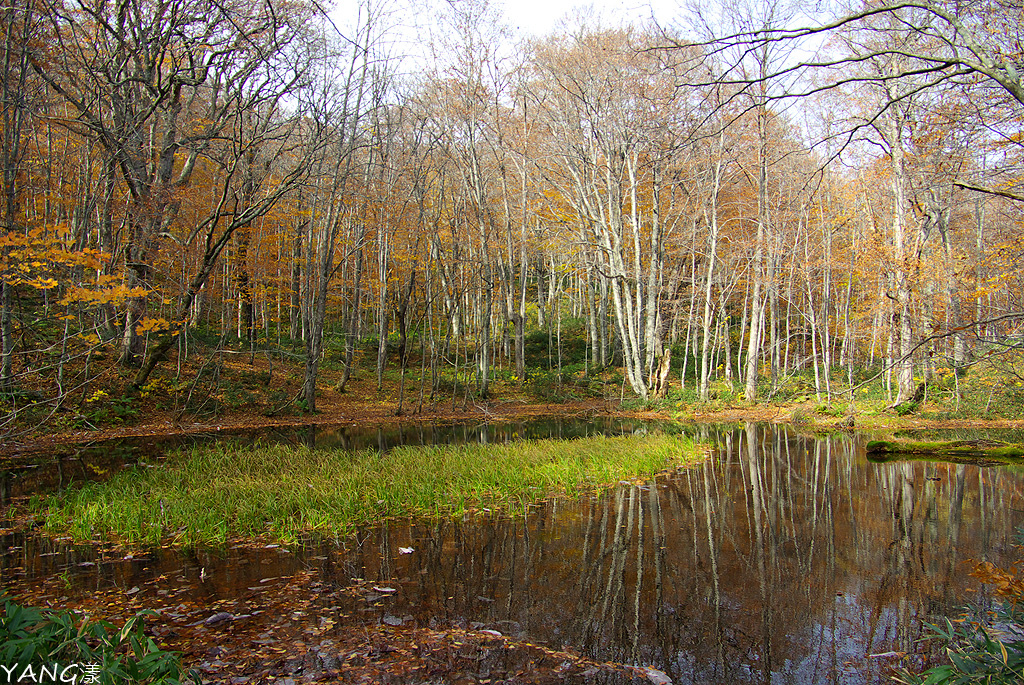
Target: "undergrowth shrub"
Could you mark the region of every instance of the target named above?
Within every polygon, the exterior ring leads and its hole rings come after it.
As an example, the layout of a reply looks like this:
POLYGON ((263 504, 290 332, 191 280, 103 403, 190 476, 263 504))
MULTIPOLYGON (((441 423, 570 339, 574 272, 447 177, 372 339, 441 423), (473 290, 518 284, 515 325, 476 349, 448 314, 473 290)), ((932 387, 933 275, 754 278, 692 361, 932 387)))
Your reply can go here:
POLYGON ((10 600, 4 600, 4 614, 0 619, 0 662, 4 667, 0 672, 0 683, 44 682, 41 669, 57 670, 54 681, 79 683, 98 682, 104 685, 131 683, 178 685, 183 682, 199 683, 201 679, 193 672, 184 672, 178 654, 160 649, 144 631, 144 618, 154 612, 144 611, 131 618, 120 628, 106 621, 83 618, 70 611, 58 611, 21 606, 10 600))

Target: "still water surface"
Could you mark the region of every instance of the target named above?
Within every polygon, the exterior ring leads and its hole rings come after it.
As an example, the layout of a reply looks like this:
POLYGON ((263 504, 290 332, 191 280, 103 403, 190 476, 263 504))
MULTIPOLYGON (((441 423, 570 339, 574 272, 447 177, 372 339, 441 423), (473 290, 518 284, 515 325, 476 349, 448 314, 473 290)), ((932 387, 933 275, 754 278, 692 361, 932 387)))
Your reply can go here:
POLYGON ((3 556, 0 569, 25 584, 68 571, 74 577, 73 592, 142 585, 162 575, 194 583, 197 594, 211 601, 242 595, 262 580, 311 568, 328 587, 350 586, 356 578, 398 589, 393 595, 353 594, 347 606, 322 607, 366 623, 487 628, 556 648, 565 647, 600 660, 656 666, 678 683, 881 683, 898 657, 891 652, 914 652, 927 622, 967 601, 985 604, 987 594, 968 574, 973 559, 1007 565, 1018 558, 1014 530, 1024 522, 1024 478, 1013 468, 919 462, 871 463, 865 458, 860 437, 799 438, 779 428, 750 426, 699 429, 716 446, 704 464, 665 475, 648 484, 622 483, 602 496, 542 502, 525 519, 509 520, 495 515, 433 522, 393 523, 368 529, 351 539, 296 548, 187 553, 159 550, 134 560, 102 559, 91 548, 74 548, 31 537, 3 556))

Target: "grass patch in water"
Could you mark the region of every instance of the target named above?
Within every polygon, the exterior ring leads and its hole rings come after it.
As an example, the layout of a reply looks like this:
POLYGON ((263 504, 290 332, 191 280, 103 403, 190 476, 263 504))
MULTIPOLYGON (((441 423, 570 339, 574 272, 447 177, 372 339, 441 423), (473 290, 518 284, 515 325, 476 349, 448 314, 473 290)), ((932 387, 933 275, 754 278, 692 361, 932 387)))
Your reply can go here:
POLYGON ((342 452, 281 445, 267 446, 214 445, 178 452, 157 468, 136 467, 101 483, 93 483, 34 502, 49 530, 84 540, 110 535, 130 544, 169 542, 186 546, 223 543, 232 538, 270 538, 291 543, 302 533, 345 535, 355 527, 386 518, 418 516, 460 516, 475 509, 488 508, 521 514, 529 503, 553 494, 572 494, 628 479, 649 477, 667 468, 698 460, 702 451, 697 442, 685 437, 659 434, 645 437, 590 437, 567 441, 541 440, 492 445, 400 447, 383 454, 375 451, 342 452))
POLYGON ((953 456, 974 456, 994 459, 1017 460, 1024 458, 1024 445, 1007 443, 988 439, 973 440, 918 442, 905 440, 889 441, 880 440, 868 442, 865 449, 869 456, 886 455, 921 455, 934 457, 953 456))

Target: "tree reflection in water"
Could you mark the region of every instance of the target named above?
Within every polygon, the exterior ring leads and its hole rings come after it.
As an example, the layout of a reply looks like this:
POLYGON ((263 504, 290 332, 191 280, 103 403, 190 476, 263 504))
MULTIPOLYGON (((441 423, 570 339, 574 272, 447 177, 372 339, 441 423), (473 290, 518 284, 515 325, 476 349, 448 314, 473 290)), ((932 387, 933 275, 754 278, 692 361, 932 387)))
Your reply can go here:
POLYGON ((844 435, 813 439, 789 435, 786 430, 749 425, 740 430, 706 428, 704 437, 720 445, 709 461, 663 477, 654 485, 620 484, 605 497, 544 502, 525 520, 444 521, 430 526, 392 526, 369 532, 347 559, 346 575, 405 583, 406 591, 388 603, 387 611, 407 614, 425 625, 462 624, 493 629, 560 648, 574 649, 601 660, 653 665, 680 682, 880 682, 899 658, 885 653, 918 651, 924 623, 936 614, 952 613, 965 600, 984 600, 984 593, 969 594, 964 559, 1007 561, 1021 503, 1021 478, 1009 469, 917 462, 874 464, 865 460, 860 440, 844 435), (416 546, 417 555, 397 557, 398 545, 416 546))

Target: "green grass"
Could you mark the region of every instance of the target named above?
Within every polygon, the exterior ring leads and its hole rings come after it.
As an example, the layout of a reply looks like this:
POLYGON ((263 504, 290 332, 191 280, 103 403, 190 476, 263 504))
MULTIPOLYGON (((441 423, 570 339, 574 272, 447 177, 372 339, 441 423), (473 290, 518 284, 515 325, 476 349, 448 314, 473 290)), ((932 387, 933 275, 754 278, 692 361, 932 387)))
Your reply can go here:
POLYGON ((8 600, 0 593, 4 611, 0 618, 0 665, 11 671, 3 682, 59 682, 73 682, 97 682, 103 685, 119 683, 145 683, 167 685, 202 682, 198 674, 184 671, 177 653, 162 650, 144 631, 144 619, 154 612, 146 611, 137 614, 120 627, 104 621, 76 615, 72 612, 25 607, 8 600), (97 679, 83 669, 90 665, 98 668, 97 679))
POLYGON ((354 453, 278 445, 245 447, 218 445, 177 453, 159 467, 138 467, 108 480, 34 501, 49 530, 84 540, 111 536, 129 544, 170 542, 183 545, 222 544, 231 538, 269 538, 289 542, 304 533, 345 535, 355 527, 385 518, 418 516, 458 516, 485 507, 519 515, 532 502, 556 493, 572 494, 627 479, 648 477, 668 467, 698 460, 701 450, 695 441, 681 436, 657 435, 645 437, 592 437, 569 441, 524 441, 499 445, 402 447, 383 454, 373 451, 354 453))

